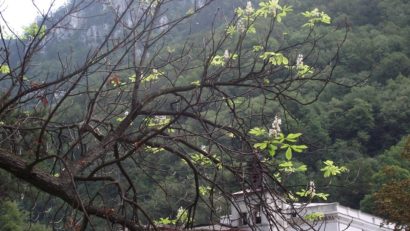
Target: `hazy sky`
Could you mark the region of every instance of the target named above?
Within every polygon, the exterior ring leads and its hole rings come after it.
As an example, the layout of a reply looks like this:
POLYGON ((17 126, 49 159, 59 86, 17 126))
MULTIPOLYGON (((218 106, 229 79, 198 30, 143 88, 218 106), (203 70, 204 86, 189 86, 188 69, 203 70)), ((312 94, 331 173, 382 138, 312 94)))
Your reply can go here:
MULTIPOLYGON (((27 25, 33 22, 38 14, 38 11, 33 4, 33 2, 38 6, 41 11, 45 11, 50 5, 53 0, 0 0, 0 9, 3 16, 8 23, 16 32, 20 33, 23 26, 27 25)), ((55 3, 52 9, 56 9, 60 6, 64 4, 67 0, 54 0, 55 3)), ((0 20, 2 25, 4 25, 3 20, 0 20)))

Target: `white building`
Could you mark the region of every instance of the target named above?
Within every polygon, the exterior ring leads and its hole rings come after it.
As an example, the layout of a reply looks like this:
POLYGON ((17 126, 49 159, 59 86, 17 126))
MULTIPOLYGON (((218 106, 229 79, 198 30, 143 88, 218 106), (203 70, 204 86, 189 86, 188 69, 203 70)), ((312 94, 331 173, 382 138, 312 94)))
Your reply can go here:
POLYGON ((325 231, 383 231, 394 230, 394 225, 386 225, 381 218, 353 209, 338 204, 340 203, 324 203, 296 204, 290 205, 280 199, 275 199, 271 194, 262 192, 241 192, 233 193, 233 203, 231 206, 231 214, 227 216, 222 217, 220 223, 226 227, 232 227, 228 230, 238 230, 245 231, 249 230, 276 231, 312 230, 325 231), (318 219, 314 221, 307 219, 311 214, 316 214, 318 219))

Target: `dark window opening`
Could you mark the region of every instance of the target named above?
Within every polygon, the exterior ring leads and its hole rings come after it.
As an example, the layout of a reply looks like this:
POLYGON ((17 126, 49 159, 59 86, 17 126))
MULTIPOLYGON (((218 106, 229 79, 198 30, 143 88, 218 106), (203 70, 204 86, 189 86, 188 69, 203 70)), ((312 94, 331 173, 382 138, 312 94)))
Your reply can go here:
POLYGON ((247 225, 248 224, 247 219, 247 214, 248 213, 245 212, 241 213, 242 225, 247 225))
POLYGON ((261 224, 262 218, 261 219, 261 214, 258 210, 255 215, 255 223, 257 224, 261 224))
POLYGON ((262 219, 261 216, 261 205, 259 204, 255 205, 254 204, 252 211, 252 216, 254 224, 261 224, 262 219))

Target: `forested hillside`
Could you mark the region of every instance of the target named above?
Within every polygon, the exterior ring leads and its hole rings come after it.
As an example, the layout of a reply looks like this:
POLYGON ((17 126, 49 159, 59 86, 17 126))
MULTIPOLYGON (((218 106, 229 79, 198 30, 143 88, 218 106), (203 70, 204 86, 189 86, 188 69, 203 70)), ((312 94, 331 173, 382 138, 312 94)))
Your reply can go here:
POLYGON ((258 156, 258 166, 267 166, 267 184, 274 184, 275 193, 287 193, 305 188, 313 180, 317 191, 330 195, 300 199, 334 202, 380 216, 408 228, 410 223, 410 103, 410 3, 406 0, 282 0, 269 21, 268 11, 260 13, 254 21, 251 16, 268 1, 204 0, 197 1, 139 1, 133 9, 132 1, 83 1, 77 6, 74 1, 32 25, 20 39, 2 37, 4 50, 9 50, 2 57, 0 106, 1 152, 7 153, 1 159, 0 197, 3 205, 0 209, 0 230, 23 230, 30 221, 44 223, 30 230, 46 230, 51 227, 60 230, 109 230, 118 223, 129 228, 160 224, 191 225, 208 223, 227 213, 230 193, 252 186, 244 175, 253 174, 255 149, 270 154, 269 158, 258 156), (279 131, 288 136, 270 143, 260 140, 269 130, 275 118, 280 118, 282 124, 279 131), (323 165, 328 159, 347 171, 332 178, 323 175, 323 165), (21 174, 19 168, 5 164, 11 155, 23 158, 12 162, 28 171, 21 174), (14 223, 6 221, 8 216, 24 217, 14 223), (314 18, 317 13, 320 17, 306 26, 306 18, 314 18), (36 179, 42 174, 38 169, 49 172, 45 179, 36 179), (277 155, 281 150, 292 150, 281 156, 277 155), (63 188, 72 182, 75 187, 63 188), (332 18, 327 24, 327 14, 332 18))
POLYGON ((362 79, 352 88, 346 88, 335 85, 328 87, 317 103, 306 107, 300 107, 289 110, 294 113, 298 122, 295 126, 305 134, 312 151, 311 160, 318 159, 328 156, 335 160, 346 163, 350 170, 349 177, 338 180, 339 187, 332 189, 331 196, 334 200, 358 209, 362 200, 361 208, 368 212, 376 211, 368 207, 367 202, 362 201, 364 196, 368 197, 386 183, 408 178, 410 166, 407 158, 400 155, 404 150, 408 137, 410 126, 410 121, 409 52, 409 16, 408 1, 363 1, 304 1, 305 4, 325 9, 333 15, 335 23, 347 22, 350 28, 348 39, 342 51, 340 64, 336 69, 336 78, 344 83, 349 83, 353 80, 362 79), (394 172, 386 173, 385 168, 392 168, 394 172), (395 174, 398 178, 389 178, 395 174))

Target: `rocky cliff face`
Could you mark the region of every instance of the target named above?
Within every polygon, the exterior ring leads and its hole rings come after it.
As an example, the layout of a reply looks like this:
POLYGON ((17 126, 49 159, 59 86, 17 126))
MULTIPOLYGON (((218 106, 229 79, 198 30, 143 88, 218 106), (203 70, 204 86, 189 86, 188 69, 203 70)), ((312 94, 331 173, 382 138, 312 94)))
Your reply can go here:
MULTIPOLYGON (((144 26, 144 21, 141 22, 141 16, 144 15, 143 19, 151 20, 155 6, 155 1, 149 0, 84 0, 80 1, 71 1, 56 11, 47 21, 46 25, 48 29, 52 28, 37 60, 47 64, 50 68, 50 72, 53 72, 54 66, 58 65, 58 60, 65 59, 79 65, 84 62, 87 56, 97 51, 103 41, 108 40, 105 46, 113 46, 119 42, 124 40, 131 31, 140 32, 144 26), (58 26, 53 28, 53 25, 58 22, 58 26)), ((167 0, 155 18, 153 30, 157 34, 165 30, 170 28, 170 24, 176 19, 205 5, 209 0, 167 0)), ((207 8, 206 12, 202 12, 187 20, 182 23, 170 33, 166 35, 171 39, 177 39, 178 36, 183 37, 188 33, 195 33, 206 29, 205 24, 210 24, 209 15, 213 15, 216 10, 207 8)), ((136 40, 134 55, 138 56, 141 52, 141 43, 136 40)), ((227 0, 221 1, 217 0, 213 5, 220 8, 222 4, 233 0, 227 0)), ((137 38, 142 41, 143 38, 137 38)))
MULTIPOLYGON (((138 23, 140 16, 147 13, 147 11, 154 9, 155 3, 151 3, 151 1, 145 0, 134 1, 130 4, 130 0, 101 0, 93 1, 89 0, 87 4, 78 5, 81 10, 76 10, 63 20, 62 26, 55 30, 56 39, 65 40, 75 38, 83 41, 84 43, 93 44, 97 43, 107 35, 111 28, 116 18, 123 17, 114 32, 113 38, 120 38, 122 34, 123 30, 130 30, 138 23)), ((156 19, 157 29, 166 29, 168 24, 172 18, 185 13, 194 8, 202 7, 206 2, 206 0, 176 0, 164 5, 159 17, 156 19)), ((66 13, 70 12, 72 5, 68 4, 55 13, 54 20, 50 21, 56 21, 66 13)))

